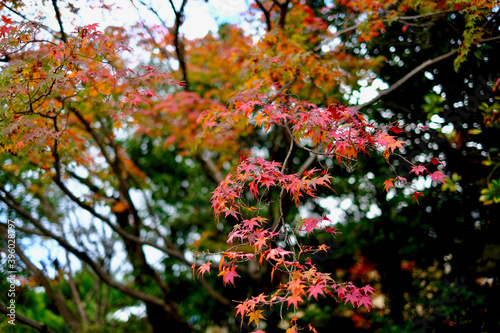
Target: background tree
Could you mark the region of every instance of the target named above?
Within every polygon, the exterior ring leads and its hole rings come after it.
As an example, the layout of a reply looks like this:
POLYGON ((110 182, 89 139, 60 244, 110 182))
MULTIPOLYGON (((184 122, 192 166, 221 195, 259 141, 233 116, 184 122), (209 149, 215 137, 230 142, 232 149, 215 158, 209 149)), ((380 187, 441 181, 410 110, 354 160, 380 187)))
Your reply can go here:
MULTIPOLYGON (((498 214, 498 105, 495 95, 499 70, 494 61, 498 48, 498 3, 489 1, 442 2, 396 1, 258 1, 252 3, 247 18, 254 32, 227 23, 201 39, 189 40, 182 35, 188 2, 184 0, 167 8, 141 1, 135 4, 140 18, 135 27, 100 27, 88 21, 84 27, 71 26, 81 4, 56 0, 33 8, 18 1, 2 1, 1 51, 5 62, 0 75, 2 111, 0 208, 3 216, 17 222, 17 259, 22 280, 18 312, 33 329, 76 332, 129 329, 163 331, 165 326, 178 332, 204 331, 211 326, 227 327, 231 331, 256 329, 245 326, 249 320, 258 323, 261 313, 267 318, 266 333, 308 325, 363 330, 495 330, 499 323, 489 315, 497 309, 498 262, 495 218, 498 214), (321 296, 306 306, 292 304, 304 309, 302 317, 292 321, 293 311, 283 316, 278 306, 248 313, 230 302, 284 288, 296 296, 289 277, 272 260, 261 267, 253 260, 234 266, 210 265, 213 272, 220 268, 222 277, 198 273, 231 247, 226 238, 239 232, 240 215, 220 203, 229 178, 256 167, 267 172, 255 209, 270 222, 272 231, 297 232, 298 236, 265 241, 264 252, 288 240, 291 248, 316 249, 309 258, 318 271, 331 272, 333 261, 335 282, 354 280, 359 287, 371 283, 376 289, 372 312, 343 305, 350 300, 333 288, 341 304, 321 296), (331 189, 318 187, 316 194, 342 204, 341 237, 332 242, 330 234, 317 230, 309 237, 317 220, 306 219, 323 215, 322 201, 304 196, 299 209, 293 204, 302 192, 273 188, 288 174, 301 176, 304 193, 314 177, 311 168, 326 169, 332 176, 331 189), (147 322, 130 316, 126 323, 108 316, 118 308, 144 304, 147 322), (363 98, 364 86, 384 81, 389 87, 374 98, 363 98), (55 255, 39 263, 31 250, 41 242, 55 255), (341 128, 358 134, 356 144, 332 136, 341 128), (237 270, 236 288, 226 287, 231 266, 237 270), (127 55, 133 43, 145 58, 137 60, 127 55), (431 188, 432 181, 444 182, 441 192, 431 188), (259 157, 285 165, 268 167, 259 157), (45 304, 50 314, 33 311, 45 304), (213 217, 211 199, 216 212, 224 217, 218 220, 213 217), (43 19, 52 15, 57 25, 43 19), (443 180, 443 165, 450 177, 443 180), (355 104, 348 110, 341 104, 355 104)), ((101 0, 97 5, 112 16, 117 9, 101 0)), ((224 255, 224 265, 237 261, 224 255)), ((252 244, 243 251, 258 252, 252 244)))

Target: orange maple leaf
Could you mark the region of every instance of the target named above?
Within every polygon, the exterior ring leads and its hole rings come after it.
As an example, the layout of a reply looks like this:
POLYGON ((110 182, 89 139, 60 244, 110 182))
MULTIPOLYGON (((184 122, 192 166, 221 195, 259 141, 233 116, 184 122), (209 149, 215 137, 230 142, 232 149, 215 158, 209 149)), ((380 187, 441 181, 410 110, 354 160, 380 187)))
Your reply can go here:
POLYGON ((384 188, 387 193, 389 189, 389 188, 393 187, 393 188, 395 187, 393 183, 393 178, 389 179, 387 179, 384 183, 384 188))

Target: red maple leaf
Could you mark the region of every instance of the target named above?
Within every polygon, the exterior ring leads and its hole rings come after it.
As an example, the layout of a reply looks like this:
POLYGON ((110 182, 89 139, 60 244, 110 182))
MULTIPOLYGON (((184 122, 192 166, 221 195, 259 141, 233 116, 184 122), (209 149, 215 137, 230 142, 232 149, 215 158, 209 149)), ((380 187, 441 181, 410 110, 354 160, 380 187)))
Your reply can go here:
POLYGON ((403 145, 403 141, 399 140, 397 140, 393 142, 388 144, 387 147, 389 149, 391 149, 391 152, 395 152, 393 151, 397 148, 403 148, 402 143, 403 145))
POLYGON ((313 326, 312 327, 310 323, 307 327, 309 330, 310 331, 314 333, 318 333, 318 332, 313 326))
POLYGON ((344 304, 347 304, 349 302, 354 306, 356 306, 359 298, 359 296, 354 294, 355 293, 350 293, 345 297, 344 304))
POLYGON ((338 106, 331 104, 333 105, 328 106, 328 111, 330 112, 332 119, 337 120, 341 119, 343 115, 343 112, 340 110, 339 110, 338 106))
POLYGON ((12 27, 7 27, 7 25, 2 25, 4 26, 0 26, 0 37, 4 37, 11 32, 14 28, 12 27))
POLYGON ((414 200, 418 203, 416 204, 419 204, 418 198, 421 197, 425 196, 420 192, 416 191, 417 192, 414 192, 412 196, 412 200, 414 200))
POLYGON ((340 233, 342 233, 336 228, 334 228, 327 226, 324 230, 329 233, 333 236, 335 236, 335 234, 340 233))
POLYGON ((249 310, 248 306, 244 303, 243 303, 236 306, 237 310, 236 317, 239 313, 243 319, 245 315, 249 310))
POLYGON ((277 260, 276 256, 280 256, 282 260, 286 254, 287 255, 288 255, 292 253, 291 251, 287 251, 280 248, 274 248, 268 251, 270 252, 267 254, 266 259, 268 259, 270 258, 274 260, 277 260))
POLYGON ((300 293, 296 293, 286 298, 287 302, 288 300, 288 304, 287 309, 292 304, 296 307, 294 308, 298 308, 297 302, 303 302, 302 298, 300 297, 300 293))
POLYGON ((268 190, 271 185, 275 186, 276 184, 274 180, 270 178, 264 178, 262 182, 261 183, 261 187, 264 186, 266 186, 268 190))
POLYGON ((128 103, 132 106, 136 106, 141 103, 145 103, 146 105, 150 106, 150 104, 139 96, 134 96, 136 97, 131 98, 128 96, 123 100, 122 104, 128 103))
POLYGON ((11 24, 14 22, 9 18, 8 18, 4 15, 1 16, 2 21, 6 23, 7 24, 11 24))
POLYGON ((446 176, 440 171, 435 171, 434 173, 430 174, 432 181, 434 181, 444 183, 444 178, 446 178, 446 176))
POLYGON ((440 161, 438 161, 440 160, 436 158, 432 158, 431 163, 435 165, 439 164, 444 165, 444 163, 440 161))
POLYGON ((376 290, 375 289, 369 285, 367 285, 361 288, 365 294, 372 293, 376 290))
POLYGON ((298 291, 303 291, 303 287, 302 283, 303 281, 299 279, 295 279, 288 282, 288 290, 293 291, 291 292, 295 293, 298 291))
POLYGON ((396 125, 392 127, 391 126, 390 130, 397 134, 404 132, 405 132, 405 130, 398 127, 400 125, 396 125))
POLYGON ((206 263, 201 265, 198 269, 199 273, 203 277, 204 274, 206 273, 210 273, 211 262, 210 261, 206 263))
POLYGON ((258 222, 255 218, 250 219, 252 220, 246 220, 242 221, 244 227, 248 229, 253 229, 254 226, 260 226, 259 220, 258 222))
POLYGON ((412 173, 412 172, 414 173, 418 176, 424 174, 425 171, 427 171, 426 167, 421 164, 418 166, 413 166, 411 171, 409 172, 412 173))
POLYGON ((87 26, 83 27, 89 31, 97 31, 97 27, 99 26, 99 23, 93 23, 95 24, 85 25, 87 26))
POLYGON ((258 237, 256 242, 255 242, 254 246, 256 250, 256 251, 260 251, 262 246, 266 246, 267 245, 266 242, 268 238, 269 237, 258 237))
POLYGON ((324 295, 323 290, 325 286, 323 284, 319 283, 312 286, 308 289, 308 298, 313 297, 317 300, 317 296, 320 295, 324 295))
POLYGON ((255 165, 251 163, 244 161, 244 162, 240 164, 238 168, 240 173, 249 173, 255 170, 255 165))
POLYGON ((328 252, 329 247, 330 248, 329 246, 325 244, 322 244, 318 246, 318 251, 321 251, 328 252))
POLYGON ((304 229, 307 233, 307 235, 315 229, 318 228, 318 224, 322 219, 311 217, 312 218, 308 218, 303 221, 303 231, 304 229))
POLYGON ((232 208, 226 209, 223 210, 225 214, 225 218, 226 217, 230 215, 236 218, 238 218, 238 215, 236 214, 241 214, 241 213, 235 210, 234 207, 230 207, 232 208))
POLYGON ((381 132, 375 140, 376 143, 382 146, 387 146, 395 142, 394 136, 391 136, 386 133, 383 132, 382 134, 381 132))
POLYGON ((372 298, 366 294, 361 296, 357 299, 358 307, 364 305, 369 312, 371 307, 373 306, 372 302, 372 298))
POLYGON ((223 277, 223 281, 224 285, 228 284, 229 283, 233 285, 234 287, 234 278, 236 277, 240 277, 235 270, 236 268, 237 267, 233 266, 230 268, 225 268, 221 273, 220 271, 219 276, 222 275, 223 277))
POLYGON ((338 296, 342 299, 345 297, 346 289, 345 287, 340 287, 335 290, 336 291, 338 296))

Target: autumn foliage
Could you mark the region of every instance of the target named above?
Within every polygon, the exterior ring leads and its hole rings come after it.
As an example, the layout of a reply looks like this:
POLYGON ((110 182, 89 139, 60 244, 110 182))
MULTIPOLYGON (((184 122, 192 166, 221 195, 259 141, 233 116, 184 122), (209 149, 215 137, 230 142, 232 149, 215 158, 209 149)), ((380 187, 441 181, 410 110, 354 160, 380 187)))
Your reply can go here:
MULTIPOLYGON (((425 196, 415 186, 419 179, 428 179, 435 185, 447 182, 445 163, 437 156, 426 162, 410 157, 404 134, 416 129, 396 119, 384 123, 364 110, 404 82, 398 82, 375 97, 348 105, 350 99, 344 97, 363 79, 371 84, 386 58, 354 55, 345 48, 346 35, 353 37, 349 43, 367 43, 381 36, 391 24, 461 12, 467 21, 460 46, 445 57, 455 56, 455 69, 459 69, 474 45, 489 37, 477 22, 499 5, 489 1, 389 1, 369 0, 341 1, 323 5, 301 0, 257 0, 249 7, 248 22, 259 27, 251 33, 235 25, 227 25, 201 39, 189 40, 180 33, 187 1, 183 0, 177 8, 171 1, 174 23, 148 26, 144 22, 129 28, 101 26, 93 21, 67 32, 56 0, 52 3, 61 30, 55 31, 39 20, 19 15, 27 8, 20 2, 2 2, 2 22, 0 28, 0 53, 6 57, 0 73, 2 180, 0 199, 16 218, 24 220, 24 232, 49 238, 96 274, 99 281, 145 303, 151 324, 159 331, 163 318, 180 333, 194 329, 179 312, 168 281, 148 262, 143 248, 147 245, 191 268, 192 278, 222 304, 231 306, 240 326, 249 325, 257 332, 267 331, 262 322, 276 310, 283 322, 287 311, 296 315, 286 326, 287 332, 318 331, 309 323, 299 323, 301 306, 326 298, 350 306, 361 314, 373 309, 373 296, 381 292, 369 285, 334 278, 331 271, 321 271, 313 258, 329 250, 329 245, 319 242, 326 236, 333 242, 339 231, 325 213, 300 208, 322 196, 336 194, 339 189, 333 182, 339 170, 355 170, 359 160, 383 159, 389 171, 376 186, 383 193, 399 191, 418 204, 425 196), (176 242, 167 218, 161 218, 169 208, 158 193, 163 192, 151 174, 129 148, 137 138, 148 138, 157 151, 171 152, 198 165, 210 189, 213 226, 226 232, 226 243, 215 247, 182 247, 183 242, 176 242), (65 237, 65 205, 84 213, 121 243, 131 265, 132 284, 117 280, 98 255, 87 249, 85 243, 65 237), (240 279, 252 274, 266 281, 260 293, 230 302, 207 279, 215 274, 226 288, 246 289, 240 279), (146 61, 131 60, 132 46, 151 55, 146 61), (393 161, 405 161, 407 169, 397 168, 393 161), (142 193, 144 204, 138 204, 137 193, 142 193), (29 197, 38 204, 30 205, 24 200, 29 197), (333 16, 343 18, 335 27, 333 16)), ((91 324, 54 291, 54 282, 33 264, 20 247, 18 255, 43 286, 72 331, 80 332, 91 324)), ((160 15, 141 1, 142 11, 160 15)), ((417 129, 425 133, 429 128, 422 125, 417 129)))

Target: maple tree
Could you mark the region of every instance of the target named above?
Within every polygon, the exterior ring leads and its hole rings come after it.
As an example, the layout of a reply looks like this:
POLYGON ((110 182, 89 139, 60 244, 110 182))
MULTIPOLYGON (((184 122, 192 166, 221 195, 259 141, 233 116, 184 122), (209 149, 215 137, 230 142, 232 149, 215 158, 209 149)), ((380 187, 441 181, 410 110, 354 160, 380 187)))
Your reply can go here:
MULTIPOLYGON (((25 275, 34 277, 71 331, 78 332, 99 328, 106 313, 117 307, 106 308, 98 317, 89 316, 70 265, 75 260, 100 283, 145 304, 148 322, 156 333, 168 327, 181 333, 205 329, 191 318, 183 299, 186 291, 177 284, 202 287, 203 293, 235 317, 233 329, 247 328, 259 332, 317 330, 321 328, 299 317, 302 306, 328 298, 357 310, 362 319, 373 307, 372 296, 382 294, 378 288, 337 277, 316 262, 318 254, 327 253, 338 228, 318 207, 318 197, 341 193, 343 187, 336 179, 373 159, 387 170, 374 186, 385 196, 398 194, 419 205, 428 198, 418 184, 423 181, 451 186, 454 178, 445 176, 446 156, 435 152, 417 157, 404 136, 431 132, 426 124, 382 118, 370 108, 433 65, 449 59, 455 72, 466 66, 472 50, 498 41, 497 1, 339 1, 332 3, 292 0, 254 1, 247 12, 249 23, 259 27, 252 33, 230 23, 200 39, 189 40, 181 34, 188 1, 169 2, 173 23, 166 23, 158 9, 140 0, 137 8, 159 20, 155 26, 142 22, 130 27, 102 27, 93 22, 67 30, 79 10, 76 3, 57 1, 47 4, 58 22, 56 30, 43 21, 43 15, 29 17, 33 9, 19 1, 1 1, 0 53, 5 56, 0 77, 2 106, 0 147, 2 160, 0 196, 2 213, 18 222, 19 233, 51 240, 68 258, 63 269, 55 265, 56 279, 36 264, 23 243, 15 249, 25 275), (373 45, 397 26, 404 35, 428 28, 440 18, 453 26, 456 15, 461 17, 459 46, 414 65, 371 99, 351 102, 363 82, 370 83, 383 74, 386 57, 376 54, 373 45), (127 254, 124 279, 113 264, 121 251, 127 254), (153 249, 163 256, 163 267, 153 265, 146 249, 153 249), (143 61, 129 58, 133 45, 149 56, 143 61), (66 283, 71 292, 61 292, 66 283)), ((497 203, 498 181, 491 181, 483 190, 482 202, 497 203)), ((486 103, 483 107, 487 126, 498 127, 496 107, 486 103)), ((431 118, 441 102, 429 96, 423 108, 431 118)), ((44 330, 49 323, 30 320, 20 313, 19 320, 35 329, 44 330)), ((99 0, 95 5, 112 15, 115 7, 99 0)), ((362 260, 354 276, 367 267, 362 260)))

